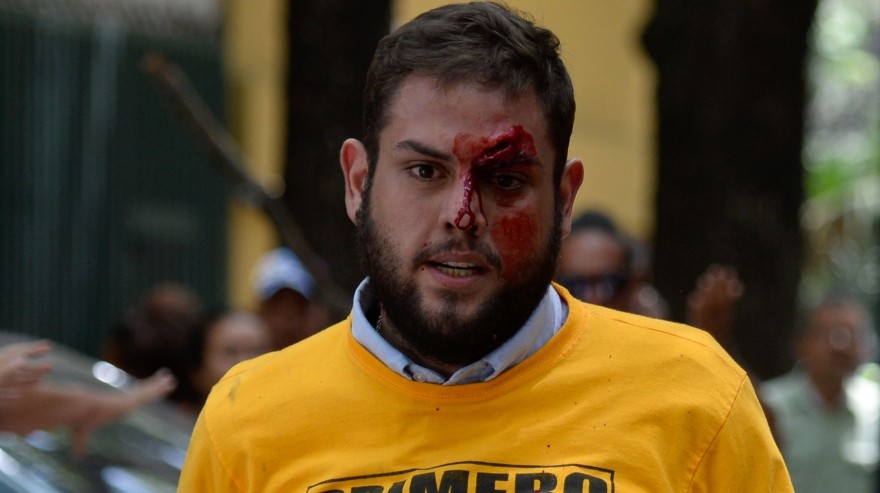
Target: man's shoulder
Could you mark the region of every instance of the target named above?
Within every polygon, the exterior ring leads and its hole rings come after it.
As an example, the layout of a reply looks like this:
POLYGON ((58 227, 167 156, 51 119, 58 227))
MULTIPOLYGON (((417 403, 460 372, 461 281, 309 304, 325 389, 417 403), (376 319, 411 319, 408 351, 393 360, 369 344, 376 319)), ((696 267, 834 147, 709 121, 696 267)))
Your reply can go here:
POLYGON ((641 370, 647 373, 680 373, 687 376, 688 380, 697 385, 703 379, 706 386, 723 379, 732 388, 739 387, 747 374, 708 332, 684 324, 632 314, 594 305, 585 304, 581 320, 585 346, 593 346, 593 358, 605 353, 613 359, 619 358, 619 363, 634 372, 641 370))
POLYGON ((574 323, 579 325, 580 339, 567 370, 592 383, 602 386, 602 394, 619 402, 637 403, 630 407, 633 413, 649 415, 654 419, 669 419, 675 421, 686 415, 701 422, 704 430, 717 430, 737 403, 751 409, 758 405, 745 370, 732 359, 709 333, 683 324, 631 314, 602 307, 585 304, 571 310, 574 323))
POLYGON ((586 305, 587 315, 587 323, 597 330, 606 331, 605 335, 619 340, 623 343, 638 345, 645 344, 650 345, 661 353, 686 350, 692 352, 720 355, 725 360, 729 359, 727 354, 711 334, 705 331, 685 324, 633 314, 593 305, 586 305))
POLYGON ((651 353, 661 357, 674 353, 683 351, 716 356, 738 367, 711 334, 705 331, 685 324, 644 316, 583 302, 574 298, 566 291, 561 291, 560 295, 569 307, 569 321, 574 325, 582 325, 587 337, 598 337, 603 344, 618 345, 627 345, 632 347, 649 346, 653 349, 651 353))
POLYGON ((302 393, 308 393, 309 386, 323 380, 321 376, 334 373, 345 360, 348 329, 350 325, 345 320, 287 348, 265 354, 237 364, 214 386, 205 407, 214 412, 228 407, 230 399, 245 401, 246 405, 236 406, 236 412, 263 405, 270 405, 274 401, 297 398, 302 393))

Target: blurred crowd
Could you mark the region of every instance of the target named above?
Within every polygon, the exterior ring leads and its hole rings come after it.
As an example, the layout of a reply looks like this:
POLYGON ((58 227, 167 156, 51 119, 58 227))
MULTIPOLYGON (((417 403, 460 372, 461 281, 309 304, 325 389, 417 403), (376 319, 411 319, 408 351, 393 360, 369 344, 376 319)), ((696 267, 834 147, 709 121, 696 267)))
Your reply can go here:
POLYGON ((294 253, 288 248, 280 247, 266 253, 254 268, 252 283, 257 305, 253 311, 223 308, 205 308, 198 294, 191 287, 175 282, 159 283, 147 292, 142 300, 125 312, 110 333, 102 350, 106 361, 140 379, 167 368, 177 380, 177 386, 169 395, 170 400, 194 417, 198 414, 212 386, 235 364, 270 351, 282 349, 312 335, 328 324, 329 318, 323 305, 316 300, 316 287, 314 279, 294 253))
POLYGON ((315 298, 316 286, 313 278, 291 250, 280 247, 266 253, 253 270, 253 288, 258 304, 253 311, 224 308, 206 308, 197 292, 187 284, 171 281, 156 284, 120 316, 118 321, 110 330, 101 349, 101 358, 136 378, 136 383, 130 391, 119 392, 46 382, 44 378, 54 370, 48 358, 53 345, 45 340, 10 344, 0 347, 0 430, 21 434, 41 429, 68 428, 72 433, 72 453, 83 455, 90 434, 102 425, 121 419, 139 407, 161 400, 170 402, 194 422, 211 388, 235 364, 270 351, 281 349, 307 337, 329 324, 329 312, 315 298))

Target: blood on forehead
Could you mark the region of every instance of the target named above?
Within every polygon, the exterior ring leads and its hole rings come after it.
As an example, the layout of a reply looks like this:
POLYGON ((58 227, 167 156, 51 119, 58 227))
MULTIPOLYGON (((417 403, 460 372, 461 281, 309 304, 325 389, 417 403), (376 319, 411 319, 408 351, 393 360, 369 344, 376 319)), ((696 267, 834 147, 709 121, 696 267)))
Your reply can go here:
POLYGON ((474 192, 478 195, 482 207, 482 198, 476 186, 475 174, 482 170, 500 168, 534 160, 536 156, 536 151, 533 138, 522 126, 517 125, 492 136, 476 136, 466 133, 457 134, 453 144, 453 152, 461 164, 461 170, 460 175, 464 182, 464 193, 461 206, 455 220, 455 225, 460 229, 466 229, 473 225, 476 217, 471 205, 474 192))

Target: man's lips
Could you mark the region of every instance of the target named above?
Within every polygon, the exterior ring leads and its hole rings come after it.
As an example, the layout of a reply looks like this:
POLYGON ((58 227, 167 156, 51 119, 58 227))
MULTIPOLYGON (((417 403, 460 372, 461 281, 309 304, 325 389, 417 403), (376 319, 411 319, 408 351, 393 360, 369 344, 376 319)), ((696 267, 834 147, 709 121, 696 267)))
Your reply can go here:
POLYGON ((483 245, 474 245, 469 248, 463 248, 452 240, 440 244, 436 244, 419 252, 414 259, 414 265, 429 268, 448 278, 462 278, 486 274, 491 271, 502 271, 502 265, 500 257, 490 247, 483 245))
POLYGON ((484 268, 472 263, 462 262, 430 262, 430 264, 441 272, 452 277, 464 277, 477 274, 485 270, 484 268))

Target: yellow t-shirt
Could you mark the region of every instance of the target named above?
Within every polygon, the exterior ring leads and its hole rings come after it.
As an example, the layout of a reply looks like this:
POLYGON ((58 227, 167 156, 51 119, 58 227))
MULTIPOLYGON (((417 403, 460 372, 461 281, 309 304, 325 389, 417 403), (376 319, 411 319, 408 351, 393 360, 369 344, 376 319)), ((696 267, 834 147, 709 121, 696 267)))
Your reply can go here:
POLYGON ((580 303, 560 288, 570 316, 558 334, 534 355, 489 382, 452 386, 412 382, 392 372, 353 339, 348 319, 296 345, 237 365, 214 389, 196 425, 179 486, 181 492, 435 493, 754 492, 786 493, 794 490, 747 375, 707 333, 684 326, 580 303))

